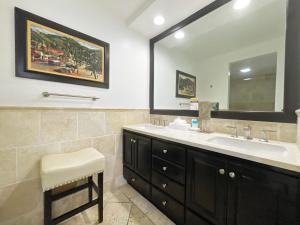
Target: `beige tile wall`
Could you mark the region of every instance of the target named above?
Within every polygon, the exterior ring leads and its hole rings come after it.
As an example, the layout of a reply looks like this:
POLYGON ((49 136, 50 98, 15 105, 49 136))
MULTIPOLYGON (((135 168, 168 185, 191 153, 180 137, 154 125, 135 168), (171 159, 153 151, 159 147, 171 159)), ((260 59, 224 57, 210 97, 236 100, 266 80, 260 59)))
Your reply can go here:
MULTIPOLYGON (((262 129, 268 129, 276 131, 275 133, 270 133, 268 138, 271 140, 275 140, 287 142, 296 143, 297 141, 297 124, 283 123, 264 122, 252 121, 238 120, 216 119, 213 118, 208 121, 208 126, 211 132, 215 132, 222 133, 232 134, 232 129, 227 128, 228 125, 233 126, 238 126, 238 134, 243 137, 244 133, 243 128, 248 125, 250 125, 252 129, 252 136, 255 138, 263 138, 262 129)), ((174 120, 178 116, 160 115, 151 115, 151 119, 154 118, 164 120, 166 120, 168 123, 174 120)), ((193 117, 181 117, 186 120, 190 123, 192 118, 193 117)), ((298 130, 299 136, 300 141, 300 121, 299 123, 298 130)))
MULTIPOLYGON (((40 158, 46 154, 60 152, 71 152, 87 147, 94 147, 106 155, 105 182, 106 189, 113 189, 123 182, 122 177, 122 151, 121 126, 149 122, 149 110, 103 110, 59 109, 7 108, 0 108, 0 225, 42 225, 43 217, 43 197, 40 183, 39 168, 40 158)), ((270 139, 292 142, 296 142, 297 132, 297 125, 293 124, 275 123, 231 120, 213 119, 208 123, 211 130, 216 132, 231 133, 226 125, 238 125, 240 135, 244 126, 250 124, 253 129, 253 136, 261 138, 261 129, 266 128, 274 129, 278 132, 271 136, 270 139)), ((63 199, 56 203, 53 212, 57 215, 78 205, 86 200, 87 192, 77 194, 69 198, 63 199)), ((169 122, 174 120, 175 116, 167 116, 151 115, 151 117, 163 119, 169 122)), ((300 121, 298 131, 300 137, 300 121)), ((192 118, 185 117, 189 122, 192 118)))
MULTIPOLYGON (((61 152, 72 152, 87 147, 94 147, 103 153, 106 157, 106 161, 104 177, 106 189, 112 189, 123 183, 122 174, 122 150, 121 127, 125 125, 143 123, 149 122, 149 110, 107 110, 57 109, 19 108, 0 108, 0 225, 42 225, 43 199, 40 182, 39 165, 41 157, 46 154, 61 152)), ((82 193, 67 199, 63 199, 56 204, 54 210, 54 214, 64 213, 62 211, 72 208, 86 200, 87 193, 82 193)))

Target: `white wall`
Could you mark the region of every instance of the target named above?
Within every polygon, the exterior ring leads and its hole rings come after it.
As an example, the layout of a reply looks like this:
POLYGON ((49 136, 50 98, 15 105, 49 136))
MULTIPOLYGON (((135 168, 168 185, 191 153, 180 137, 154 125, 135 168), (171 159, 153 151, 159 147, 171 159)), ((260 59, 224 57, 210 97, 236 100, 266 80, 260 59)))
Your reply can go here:
POLYGON ((197 72, 198 76, 197 85, 197 95, 200 100, 218 102, 220 103, 220 109, 228 109, 229 79, 228 75, 229 69, 229 64, 233 62, 273 52, 277 52, 277 65, 275 107, 275 111, 281 111, 283 107, 284 89, 285 48, 285 38, 281 37, 275 39, 264 42, 221 55, 216 56, 209 58, 204 61, 199 61, 197 72), (211 89, 210 85, 214 86, 211 89))
POLYGON ((188 55, 183 52, 170 49, 166 48, 161 45, 155 45, 154 58, 155 58, 154 67, 154 72, 155 76, 154 83, 155 90, 154 91, 154 108, 159 109, 186 109, 190 107, 185 105, 181 106, 180 107, 180 103, 187 103, 191 100, 184 98, 177 98, 175 94, 176 94, 176 69, 190 74, 196 76, 195 71, 195 66, 192 64, 196 62, 191 59, 188 55))
POLYGON ((149 62, 148 53, 149 49, 148 40, 140 36, 136 33, 128 29, 125 23, 112 16, 106 9, 101 6, 101 1, 95 0, 49 0, 0 0, 0 25, 1 29, 0 44, 0 106, 31 106, 76 107, 115 108, 139 108, 144 109, 149 108, 148 98, 149 82, 149 62), (16 6, 58 23, 99 39, 110 43, 110 89, 104 89, 53 82, 35 80, 15 77, 14 66, 14 6, 16 6), (45 99, 40 96, 43 91, 96 96, 102 98, 98 101, 93 103, 89 101, 75 100, 67 99, 63 100, 53 99, 45 99))

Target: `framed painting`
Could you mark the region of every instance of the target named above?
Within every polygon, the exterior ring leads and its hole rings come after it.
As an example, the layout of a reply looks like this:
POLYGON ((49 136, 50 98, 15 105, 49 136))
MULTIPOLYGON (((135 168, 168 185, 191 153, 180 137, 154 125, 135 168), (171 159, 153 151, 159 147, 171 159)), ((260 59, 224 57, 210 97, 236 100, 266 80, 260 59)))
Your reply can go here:
POLYGON ((15 40, 16 50, 15 54, 16 60, 16 76, 20 77, 51 81, 67 83, 103 88, 109 88, 109 44, 105 42, 92 37, 51 21, 15 7, 15 40))
POLYGON ((191 98, 196 97, 196 77, 187 73, 177 70, 176 71, 176 97, 181 98, 191 98))

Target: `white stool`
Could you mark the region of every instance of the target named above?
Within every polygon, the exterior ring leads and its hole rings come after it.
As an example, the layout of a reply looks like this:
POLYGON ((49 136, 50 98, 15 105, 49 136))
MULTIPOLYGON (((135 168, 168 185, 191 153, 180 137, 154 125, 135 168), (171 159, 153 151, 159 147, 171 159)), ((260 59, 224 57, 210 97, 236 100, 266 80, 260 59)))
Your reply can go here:
POLYGON ((52 225, 57 224, 89 208, 97 204, 98 204, 98 221, 100 224, 103 220, 103 177, 105 158, 100 152, 93 148, 87 148, 76 152, 59 154, 55 154, 44 156, 41 161, 41 179, 44 196, 44 225, 52 225), (58 217, 52 219, 52 202, 85 189, 85 188, 89 188, 89 202, 58 217), (52 194, 53 189, 64 185, 70 183, 83 179, 84 178, 88 178, 88 182, 79 186, 75 187, 63 192, 56 194, 52 194), (94 174, 98 174, 98 188, 92 178, 94 174), (92 191, 94 189, 98 195, 98 198, 93 200, 92 191))

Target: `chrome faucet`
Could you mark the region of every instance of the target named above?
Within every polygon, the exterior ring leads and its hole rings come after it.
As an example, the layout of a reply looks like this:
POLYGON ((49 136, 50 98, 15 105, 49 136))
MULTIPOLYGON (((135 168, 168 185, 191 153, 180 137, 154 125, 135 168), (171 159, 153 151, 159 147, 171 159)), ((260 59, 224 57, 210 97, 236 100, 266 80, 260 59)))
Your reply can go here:
POLYGON ((154 125, 155 123, 155 118, 150 118, 150 124, 154 125))
POLYGON ((263 128, 262 133, 263 138, 260 139, 260 141, 265 142, 269 142, 268 133, 275 133, 278 131, 272 130, 264 129, 263 128))
POLYGON ((226 126, 227 128, 234 129, 235 130, 235 134, 232 134, 231 137, 239 138, 238 137, 238 130, 236 126, 226 126))
POLYGON ((158 118, 151 118, 150 123, 155 126, 155 125, 160 125, 160 119, 158 118), (157 123, 158 121, 158 124, 157 123))
POLYGON ((164 128, 165 127, 167 126, 167 120, 162 120, 164 128))
POLYGON ((244 128, 245 139, 250 140, 252 140, 253 139, 251 135, 251 131, 252 129, 250 125, 248 125, 245 127, 244 128))

